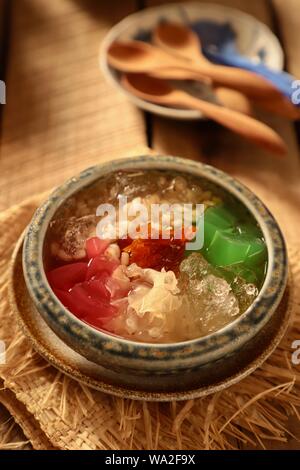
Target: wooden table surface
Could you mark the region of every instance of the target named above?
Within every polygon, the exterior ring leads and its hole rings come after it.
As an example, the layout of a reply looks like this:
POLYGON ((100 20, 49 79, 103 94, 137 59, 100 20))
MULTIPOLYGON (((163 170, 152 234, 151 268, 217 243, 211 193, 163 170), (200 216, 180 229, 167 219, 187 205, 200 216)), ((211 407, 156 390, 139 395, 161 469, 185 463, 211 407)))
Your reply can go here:
MULTIPOLYGON (((295 228, 299 215, 299 151, 296 125, 267 114, 261 117, 283 136, 288 145, 289 153, 286 159, 273 158, 211 122, 178 122, 143 114, 107 83, 99 70, 98 57, 100 42, 111 26, 125 16, 142 8, 168 2, 157 0, 112 0, 108 2, 92 0, 1 0, 4 20, 2 67, 7 88, 7 102, 1 109, 0 184, 0 211, 36 193, 53 187, 88 166, 130 153, 134 149, 149 146, 161 153, 177 155, 212 164, 239 178, 251 188, 267 203, 278 219, 290 244, 299 238, 295 228)), ((255 16, 273 28, 279 36, 285 51, 288 69, 300 78, 300 34, 300 0, 218 0, 218 3, 234 6, 255 16)), ((289 448, 296 448, 298 444, 293 440, 288 443, 289 448)))

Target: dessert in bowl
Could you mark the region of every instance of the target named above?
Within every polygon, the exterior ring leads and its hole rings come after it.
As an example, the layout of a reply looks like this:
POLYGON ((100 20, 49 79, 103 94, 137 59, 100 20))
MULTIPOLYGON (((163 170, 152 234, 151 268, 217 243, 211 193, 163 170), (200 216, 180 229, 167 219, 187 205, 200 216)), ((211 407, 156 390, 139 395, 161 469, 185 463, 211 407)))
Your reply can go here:
POLYGON ((209 166, 173 157, 142 156, 137 158, 117 160, 88 169, 59 187, 36 212, 26 233, 23 252, 23 269, 28 290, 35 306, 54 332, 73 349, 97 364, 130 377, 137 385, 147 377, 163 386, 166 377, 166 389, 179 381, 185 384, 201 379, 201 373, 243 352, 261 333, 272 320, 286 287, 287 263, 285 244, 277 223, 263 204, 252 192, 224 173, 209 166))

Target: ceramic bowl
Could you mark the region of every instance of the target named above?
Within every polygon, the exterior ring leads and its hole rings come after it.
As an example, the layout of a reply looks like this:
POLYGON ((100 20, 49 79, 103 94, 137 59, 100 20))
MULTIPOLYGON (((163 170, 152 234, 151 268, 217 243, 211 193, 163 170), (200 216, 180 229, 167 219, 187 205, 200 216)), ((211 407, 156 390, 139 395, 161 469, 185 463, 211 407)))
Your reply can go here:
MULTIPOLYGON (((202 118, 202 114, 198 111, 172 108, 148 102, 134 96, 123 87, 120 81, 120 74, 107 64, 107 51, 112 43, 117 40, 123 41, 138 38, 149 40, 151 32, 158 23, 163 20, 196 25, 199 21, 210 20, 220 24, 228 24, 235 33, 237 50, 243 55, 256 62, 262 62, 273 70, 282 71, 284 63, 284 56, 282 48, 277 38, 267 26, 254 17, 239 10, 221 5, 195 2, 184 2, 158 6, 140 11, 127 17, 112 28, 102 42, 100 50, 100 68, 109 82, 127 96, 137 106, 149 112, 170 118, 185 120, 190 120, 202 118)), ((185 89, 193 94, 205 98, 206 94, 205 89, 185 83, 185 89)))
POLYGON ((239 357, 271 323, 285 290, 287 279, 287 257, 284 239, 276 222, 266 207, 250 190, 228 175, 210 166, 171 156, 142 156, 133 158, 116 160, 87 169, 78 176, 71 179, 54 191, 40 208, 36 212, 27 230, 23 251, 23 269, 27 288, 36 308, 50 327, 67 345, 87 359, 130 378, 131 383, 138 385, 145 380, 152 381, 155 387, 155 376, 163 387, 174 386, 180 376, 180 384, 188 384, 196 378, 201 378, 202 371, 207 375, 208 368, 214 368, 218 362, 234 356, 239 357), (79 190, 89 185, 105 175, 122 169, 147 170, 152 169, 171 170, 204 178, 218 186, 245 205, 255 218, 262 231, 266 242, 268 254, 268 265, 265 280, 257 298, 247 311, 234 321, 217 332, 201 338, 174 344, 155 344, 134 342, 99 331, 82 322, 66 309, 52 292, 45 275, 43 263, 43 247, 48 224, 57 210, 65 200, 79 190))

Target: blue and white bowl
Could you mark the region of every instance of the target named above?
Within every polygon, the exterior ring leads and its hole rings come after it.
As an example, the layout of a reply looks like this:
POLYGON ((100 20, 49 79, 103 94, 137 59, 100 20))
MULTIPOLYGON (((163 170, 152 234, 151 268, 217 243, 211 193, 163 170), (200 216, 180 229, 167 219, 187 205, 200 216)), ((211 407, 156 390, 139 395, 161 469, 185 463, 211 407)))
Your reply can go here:
POLYGON ((54 191, 34 215, 26 234, 23 249, 23 268, 26 285, 35 307, 53 331, 71 348, 89 360, 120 374, 120 382, 126 382, 126 378, 137 387, 145 383, 147 387, 167 390, 196 385, 214 369, 231 358, 238 360, 247 353, 250 344, 255 345, 258 337, 260 342, 274 319, 286 287, 288 267, 286 249, 282 234, 275 220, 263 203, 247 188, 225 173, 210 166, 171 156, 141 156, 136 158, 116 160, 87 169, 78 176, 71 179, 54 191), (59 207, 72 195, 105 175, 123 169, 167 169, 204 178, 214 183, 243 203, 255 218, 263 233, 268 250, 268 265, 265 279, 258 296, 250 307, 239 318, 213 334, 201 338, 174 344, 155 344, 135 342, 99 331, 81 321, 63 306, 53 292, 46 278, 43 262, 43 251, 46 232, 50 221, 59 207))
MULTIPOLYGON (((284 54, 278 39, 267 26, 254 17, 239 10, 221 5, 195 2, 163 5, 143 10, 127 17, 113 27, 102 42, 100 50, 100 68, 109 82, 127 96, 135 105, 144 110, 152 113, 171 118, 185 120, 192 120, 202 118, 202 114, 198 111, 172 108, 151 103, 134 96, 121 85, 119 73, 108 65, 107 52, 114 41, 137 39, 149 40, 152 31, 159 22, 166 20, 196 26, 203 21, 212 21, 220 25, 227 24, 235 34, 237 50, 243 55, 257 63, 261 62, 276 71, 282 71, 284 63, 284 54)), ((201 86, 198 90, 194 85, 191 91, 201 95, 201 86)))

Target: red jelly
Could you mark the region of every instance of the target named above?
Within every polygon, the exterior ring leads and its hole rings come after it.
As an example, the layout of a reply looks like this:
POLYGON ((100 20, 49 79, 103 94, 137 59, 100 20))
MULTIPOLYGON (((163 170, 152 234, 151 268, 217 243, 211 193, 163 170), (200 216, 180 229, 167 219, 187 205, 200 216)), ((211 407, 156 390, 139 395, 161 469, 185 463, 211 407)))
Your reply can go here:
POLYGON ((87 272, 88 270, 88 266, 86 262, 79 262, 77 263, 67 264, 52 270, 47 274, 48 281, 52 288, 60 289, 61 290, 66 291, 73 287, 76 284, 82 282, 86 279, 87 272))
POLYGON ((67 292, 56 289, 54 291, 59 300, 63 303, 65 307, 73 313, 79 318, 94 326, 102 328, 107 318, 112 317, 116 312, 116 308, 108 303, 89 296, 85 288, 84 284, 78 284, 71 289, 71 290, 67 292))
POLYGON ((94 258, 89 261, 88 266, 86 277, 86 280, 90 280, 90 279, 94 278, 98 279, 103 277, 103 275, 106 275, 106 277, 110 276, 120 263, 117 261, 113 260, 109 260, 105 257, 100 255, 94 258))
POLYGON ((104 253, 110 242, 109 240, 104 240, 100 239, 97 237, 93 237, 86 240, 85 246, 87 254, 88 259, 94 258, 104 253))
MULTIPOLYGON (((111 276, 113 272, 119 264, 119 262, 110 260, 101 255, 91 258, 89 262, 84 262, 68 264, 52 270, 47 274, 48 280, 55 294, 65 307, 73 313, 79 318, 96 327, 102 328, 105 322, 109 318, 116 314, 117 309, 110 304, 111 296, 110 292, 106 286, 106 282, 111 276)), ((103 247, 95 241, 89 242, 87 249, 89 257, 93 253, 104 251, 103 247)))

